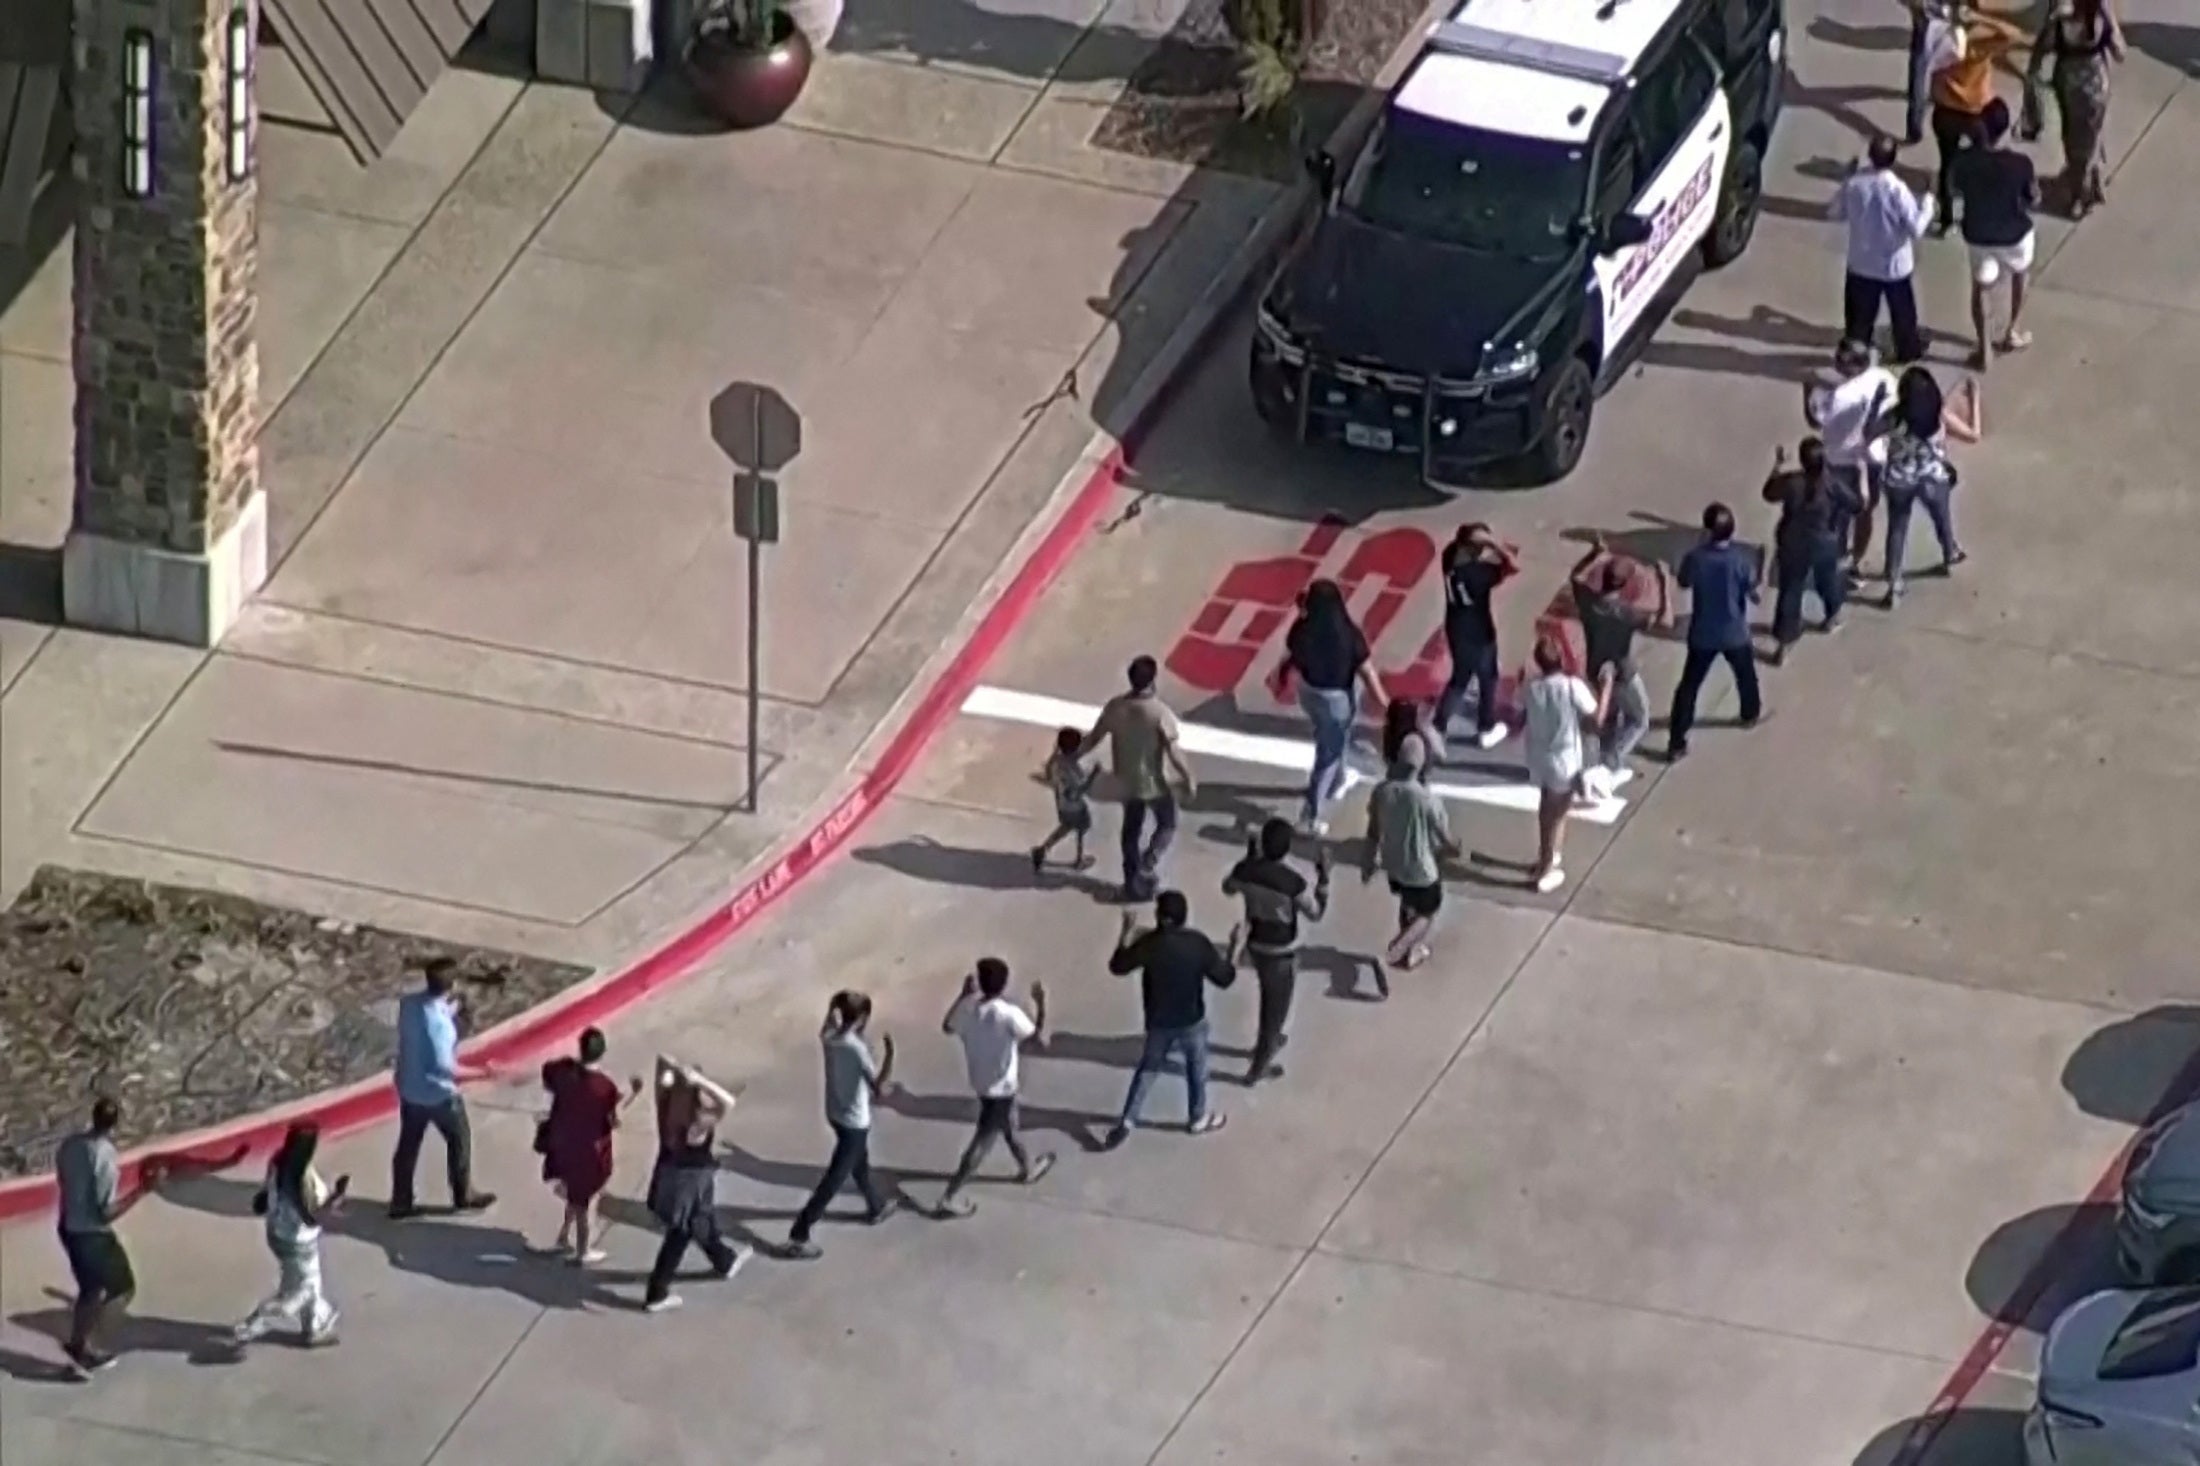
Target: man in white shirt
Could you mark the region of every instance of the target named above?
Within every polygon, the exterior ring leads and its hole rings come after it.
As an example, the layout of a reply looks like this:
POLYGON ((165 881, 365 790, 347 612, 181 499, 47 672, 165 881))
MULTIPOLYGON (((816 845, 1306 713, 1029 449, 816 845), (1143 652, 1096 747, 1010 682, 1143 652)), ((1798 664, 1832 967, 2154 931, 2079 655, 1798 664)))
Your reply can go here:
POLYGON ((1916 245, 1930 227, 1934 212, 1931 196, 1914 193, 1894 172, 1898 148, 1891 137, 1878 137, 1834 196, 1831 215, 1847 225, 1845 282, 1843 300, 1844 336, 1850 340, 1869 344, 1873 338, 1882 301, 1890 318, 1894 361, 1912 363, 1925 355, 1913 283, 1916 245))
POLYGON ((1005 996, 1010 974, 1006 962, 994 957, 981 958, 942 1022, 942 1031, 961 1039, 971 1082, 980 1103, 976 1129, 939 1203, 941 1217, 967 1217, 976 1208, 960 1194, 997 1139, 1005 1145, 1018 1167, 1018 1183, 1031 1185, 1050 1170, 1056 1157, 1050 1152, 1032 1158, 1021 1141, 1018 1112, 1020 1049, 1026 1042, 1043 1045, 1046 1020, 1046 997, 1043 984, 1032 984, 1034 1014, 1028 1014, 1005 996))
POLYGON ((1850 483, 1862 505, 1850 527, 1848 557, 1852 568, 1861 564, 1872 540, 1874 511, 1878 498, 1878 470, 1885 463, 1885 437, 1875 430, 1881 418, 1894 403, 1898 384, 1892 372, 1878 365, 1872 347, 1856 339, 1844 339, 1835 352, 1833 381, 1807 383, 1804 390, 1805 421, 1822 437, 1828 471, 1850 483))

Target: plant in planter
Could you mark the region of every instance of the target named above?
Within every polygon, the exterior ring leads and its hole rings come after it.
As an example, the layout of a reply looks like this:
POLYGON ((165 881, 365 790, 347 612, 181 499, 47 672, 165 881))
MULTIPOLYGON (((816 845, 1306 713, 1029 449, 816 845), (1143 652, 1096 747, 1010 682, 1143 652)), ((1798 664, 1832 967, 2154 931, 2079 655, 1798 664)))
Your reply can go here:
POLYGON ((810 40, 778 0, 710 0, 696 20, 684 59, 690 83, 705 106, 730 127, 741 131, 765 126, 779 119, 793 105, 809 75, 814 56, 810 40))
POLYGON ((1242 113, 1249 119, 1278 120, 1297 90, 1308 48, 1317 32, 1320 21, 1318 0, 1224 0, 1224 19, 1239 52, 1239 94, 1242 113))

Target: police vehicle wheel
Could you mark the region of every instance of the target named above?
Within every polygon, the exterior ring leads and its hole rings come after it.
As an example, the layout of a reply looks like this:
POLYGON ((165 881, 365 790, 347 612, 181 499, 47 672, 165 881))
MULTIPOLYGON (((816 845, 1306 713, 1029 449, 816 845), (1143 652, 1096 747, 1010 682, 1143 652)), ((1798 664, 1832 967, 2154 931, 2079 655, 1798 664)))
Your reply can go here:
POLYGON ((1575 356, 1562 367, 1550 387, 1544 418, 1544 435, 1530 453, 1530 467, 1537 478, 1547 483, 1566 477, 1578 463, 1586 447, 1594 405, 1594 381, 1587 362, 1575 356))
POLYGON ((1717 212, 1703 246, 1705 265, 1715 269, 1735 261, 1746 249, 1752 237, 1761 206, 1763 187, 1763 159, 1757 146, 1745 141, 1736 148, 1722 191, 1717 212))

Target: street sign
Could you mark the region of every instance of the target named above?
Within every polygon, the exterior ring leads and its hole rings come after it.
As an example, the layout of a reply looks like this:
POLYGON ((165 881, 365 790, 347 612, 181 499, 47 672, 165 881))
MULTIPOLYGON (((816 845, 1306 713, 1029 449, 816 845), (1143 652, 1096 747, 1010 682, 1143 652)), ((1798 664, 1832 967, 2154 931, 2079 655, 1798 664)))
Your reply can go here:
POLYGON ((709 414, 712 438, 738 468, 753 474, 770 475, 782 471, 802 450, 802 425, 799 413, 776 389, 757 383, 735 382, 722 391, 710 404, 709 414))
POLYGON ((777 480, 765 475, 743 471, 735 474, 733 488, 733 528, 737 537, 754 545, 776 544, 780 537, 779 486, 777 480))

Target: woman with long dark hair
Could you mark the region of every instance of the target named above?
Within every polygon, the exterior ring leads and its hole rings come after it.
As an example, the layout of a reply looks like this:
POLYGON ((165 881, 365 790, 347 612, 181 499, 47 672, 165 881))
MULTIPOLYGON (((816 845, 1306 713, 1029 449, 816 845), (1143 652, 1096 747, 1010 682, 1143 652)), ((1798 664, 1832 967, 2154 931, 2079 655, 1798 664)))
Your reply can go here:
POLYGON ((1287 634, 1284 675, 1297 686, 1297 701, 1314 726, 1314 757, 1303 806, 1302 823, 1317 834, 1324 830, 1323 811, 1343 791, 1347 751, 1361 709, 1361 692, 1379 706, 1384 692, 1372 669, 1368 641, 1352 618, 1340 586, 1323 578, 1310 584, 1301 602, 1300 613, 1287 634))
POLYGON ((265 1237, 278 1265, 278 1287, 233 1332, 240 1345, 257 1339, 278 1323, 296 1324, 308 1346, 333 1342, 338 1313, 325 1298, 320 1249, 323 1223, 339 1206, 348 1192, 350 1176, 340 1176, 332 1187, 325 1183, 313 1166, 319 1139, 319 1127, 306 1121, 291 1126, 267 1169, 265 1181, 254 1202, 254 1211, 265 1218, 265 1237))
POLYGON ((1885 571, 1887 607, 1894 607, 1904 590, 1906 541, 1912 516, 1917 506, 1923 505, 1942 550, 1941 573, 1947 574, 1968 557, 1957 541, 1952 512, 1952 496, 1959 478, 1946 450, 1948 438, 1977 443, 1983 430, 1978 382, 1969 378, 1950 402, 1928 370, 1920 366, 1907 369, 1899 380, 1895 403, 1880 425, 1886 442, 1886 463, 1881 475, 1888 510, 1885 571))
POLYGON ((550 1111, 538 1129, 537 1147, 543 1157, 543 1177, 560 1192, 566 1210, 554 1250, 568 1253, 575 1266, 601 1262, 605 1255, 595 1246, 595 1201, 613 1176, 613 1137, 625 1106, 643 1091, 643 1080, 633 1076, 626 1093, 601 1067, 608 1048, 604 1034, 591 1027, 580 1035, 576 1055, 551 1061, 543 1066, 542 1082, 551 1099, 550 1111))
POLYGON ((2105 0, 2060 0, 2052 5, 2036 41, 2027 74, 2028 102, 2041 72, 2048 69, 2057 109, 2066 187, 2073 216, 2080 216, 2105 201, 2105 124, 2112 91, 2112 67, 2125 52, 2119 27, 2105 0))

